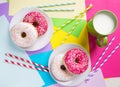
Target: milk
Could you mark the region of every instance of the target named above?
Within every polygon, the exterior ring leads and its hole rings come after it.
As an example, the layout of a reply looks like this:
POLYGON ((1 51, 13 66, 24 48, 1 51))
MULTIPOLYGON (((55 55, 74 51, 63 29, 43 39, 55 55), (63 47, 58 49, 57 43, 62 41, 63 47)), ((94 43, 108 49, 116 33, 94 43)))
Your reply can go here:
POLYGON ((103 12, 102 12, 98 14, 94 17, 93 23, 95 30, 99 33, 104 35, 108 34, 112 32, 115 26, 114 20, 112 16, 111 15, 111 14, 103 12))

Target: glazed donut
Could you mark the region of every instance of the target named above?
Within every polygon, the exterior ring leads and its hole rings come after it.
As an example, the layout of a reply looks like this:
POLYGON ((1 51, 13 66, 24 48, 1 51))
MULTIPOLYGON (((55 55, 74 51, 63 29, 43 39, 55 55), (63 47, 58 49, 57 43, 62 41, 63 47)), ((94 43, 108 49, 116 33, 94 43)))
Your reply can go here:
POLYGON ((25 48, 32 46, 34 44, 38 37, 38 34, 34 26, 28 23, 21 22, 13 26, 10 32, 11 37, 13 41, 17 46, 25 48))
POLYGON ((65 55, 61 56, 63 55, 59 55, 53 59, 50 66, 50 71, 52 75, 55 80, 64 82, 67 81, 71 80, 74 76, 70 73, 69 73, 63 64, 63 56, 65 55))
POLYGON ((32 24, 37 30, 38 34, 38 36, 40 36, 46 33, 48 26, 47 21, 43 15, 39 12, 29 12, 28 15, 27 13, 23 19, 23 22, 27 22, 32 24))
POLYGON ((87 53, 82 50, 78 48, 72 48, 74 49, 70 49, 70 50, 66 52, 64 59, 64 63, 66 67, 68 70, 69 71, 73 74, 80 74, 86 71, 88 67, 88 55, 86 54, 87 53))

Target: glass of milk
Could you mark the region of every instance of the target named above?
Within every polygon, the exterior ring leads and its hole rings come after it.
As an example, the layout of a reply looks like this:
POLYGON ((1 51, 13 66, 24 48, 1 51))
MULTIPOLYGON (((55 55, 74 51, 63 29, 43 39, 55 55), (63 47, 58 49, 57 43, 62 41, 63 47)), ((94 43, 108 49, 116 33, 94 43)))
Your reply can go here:
POLYGON ((89 33, 97 38, 97 42, 98 46, 103 47, 101 46, 106 46, 108 42, 108 35, 113 33, 113 31, 114 33, 118 25, 118 21, 116 16, 113 12, 106 10, 102 10, 98 12, 97 12, 92 19, 88 22, 88 26, 86 27, 88 27, 88 31, 89 33))

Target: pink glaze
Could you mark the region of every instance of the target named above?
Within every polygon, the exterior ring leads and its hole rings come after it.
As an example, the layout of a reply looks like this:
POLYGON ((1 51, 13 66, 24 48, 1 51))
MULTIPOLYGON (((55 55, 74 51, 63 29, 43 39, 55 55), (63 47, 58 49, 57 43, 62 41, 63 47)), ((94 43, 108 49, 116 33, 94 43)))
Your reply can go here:
POLYGON ((88 67, 88 57, 86 53, 82 50, 77 48, 72 48, 74 49, 69 50, 65 55, 64 61, 65 59, 65 64, 67 68, 71 73, 76 74, 80 74, 84 72, 85 72, 88 67))
POLYGON ((30 23, 35 27, 36 27, 38 34, 38 36, 43 35, 47 30, 48 26, 47 21, 43 15, 39 12, 31 12, 27 14, 26 14, 24 18, 23 17, 23 22, 27 22, 30 23))

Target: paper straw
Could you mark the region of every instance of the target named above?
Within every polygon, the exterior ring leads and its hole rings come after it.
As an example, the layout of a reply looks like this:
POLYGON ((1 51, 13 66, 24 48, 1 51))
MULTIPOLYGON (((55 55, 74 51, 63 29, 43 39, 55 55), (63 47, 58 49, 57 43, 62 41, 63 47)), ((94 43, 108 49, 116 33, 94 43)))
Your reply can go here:
POLYGON ((57 4, 58 3, 54 4, 46 4, 37 6, 38 8, 42 8, 51 7, 61 6, 70 5, 75 5, 77 3, 73 2, 63 2, 65 3, 61 3, 57 4))
POLYGON ((61 44, 64 44, 65 42, 68 38, 71 33, 72 35, 72 33, 78 25, 80 21, 79 19, 73 26, 65 37, 62 41, 61 44))
POLYGON ((61 12, 68 11, 74 11, 74 9, 72 8, 57 8, 49 9, 51 8, 47 9, 48 8, 44 9, 43 10, 47 12, 52 12, 57 11, 58 12, 63 11, 61 12))
POLYGON ((101 60, 105 54, 106 52, 109 48, 115 39, 117 37, 114 36, 111 40, 110 42, 105 49, 101 55, 98 59, 96 63, 93 68, 93 70, 94 70, 101 60))
POLYGON ((83 13, 85 13, 90 9, 92 8, 92 4, 90 4, 84 11, 79 13, 79 15, 74 16, 74 18, 65 22, 65 23, 58 27, 58 30, 54 31, 56 32, 70 23, 81 16, 85 14, 83 13))
POLYGON ((111 52, 100 65, 98 68, 101 68, 108 60, 117 50, 120 46, 120 42, 111 52))
POLYGON ((90 72, 85 80, 85 84, 86 83, 91 80, 92 76, 93 78, 94 76, 98 70, 99 69, 95 70, 94 70, 90 72))
POLYGON ((41 68, 37 68, 33 66, 24 64, 22 63, 17 62, 10 60, 5 59, 4 62, 7 63, 14 65, 20 66, 23 67, 30 69, 41 71, 48 72, 47 70, 42 70, 41 68))
POLYGON ((47 66, 44 66, 40 64, 33 62, 30 61, 24 58, 20 57, 17 56, 9 53, 5 53, 5 56, 9 56, 8 57, 16 59, 26 63, 28 63, 32 65, 34 65, 41 68, 42 70, 49 71, 47 66))
POLYGON ((105 64, 108 60, 117 50, 120 46, 120 42, 110 53, 100 65, 98 68, 89 73, 87 78, 86 78, 85 82, 88 82, 95 74, 98 70, 100 68, 105 64))
MULTIPOLYGON (((61 44, 64 44, 66 40, 67 40, 70 35, 71 33, 72 35, 72 33, 78 25, 80 21, 81 20, 77 20, 77 21, 73 26, 65 37, 61 42, 61 44)), ((70 24, 68 23, 72 20, 68 21, 64 24, 62 26, 63 28, 66 24, 70 24)), ((83 17, 84 15, 85 14, 81 14, 80 17, 83 17)), ((90 5, 88 9, 87 7, 87 10, 92 6, 90 5)), ((60 28, 60 27, 59 26, 59 28, 60 28)))

